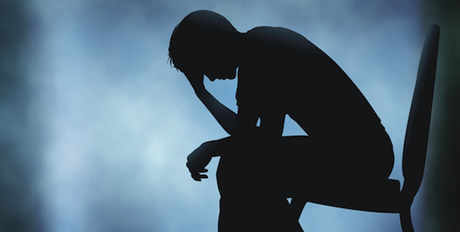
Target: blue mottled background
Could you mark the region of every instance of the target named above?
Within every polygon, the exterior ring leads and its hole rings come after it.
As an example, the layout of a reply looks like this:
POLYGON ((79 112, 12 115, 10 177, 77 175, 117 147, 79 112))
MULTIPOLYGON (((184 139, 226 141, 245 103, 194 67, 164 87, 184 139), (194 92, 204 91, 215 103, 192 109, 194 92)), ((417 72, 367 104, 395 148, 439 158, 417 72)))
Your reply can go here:
MULTIPOLYGON (((203 141, 227 136, 197 99, 183 75, 170 67, 167 62, 167 51, 170 34, 177 23, 190 12, 201 9, 213 10, 227 17, 240 32, 262 25, 287 27, 304 35, 331 56, 348 74, 372 104, 393 140, 396 156, 396 163, 391 177, 402 181, 401 155, 406 122, 424 36, 429 24, 438 23, 441 27, 440 55, 427 172, 412 209, 415 231, 459 231, 458 175, 460 126, 456 119, 460 117, 458 87, 460 87, 458 64, 460 54, 458 25, 459 4, 448 1, 389 0, 385 1, 350 0, 273 0, 269 1, 173 0, 39 0, 1 0, 0 5, 0 231, 93 232, 149 232, 216 231, 219 199, 214 175, 199 184, 191 179, 185 166, 186 156, 203 141)), ((305 231, 401 231, 398 215, 361 212, 307 204, 301 218, 301 223, 305 231)), ((205 82, 215 96, 232 109, 236 110, 235 99, 236 81, 205 82)), ((294 122, 287 120, 285 134, 303 133, 294 122)), ((211 174, 216 170, 217 158, 209 165, 211 174)))

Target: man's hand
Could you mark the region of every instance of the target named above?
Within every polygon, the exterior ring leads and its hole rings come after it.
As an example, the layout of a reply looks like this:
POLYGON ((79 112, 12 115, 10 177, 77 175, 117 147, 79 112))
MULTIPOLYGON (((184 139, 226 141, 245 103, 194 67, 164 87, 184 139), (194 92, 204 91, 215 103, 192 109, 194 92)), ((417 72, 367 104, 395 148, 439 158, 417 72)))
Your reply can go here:
POLYGON ((204 168, 209 164, 209 163, 214 154, 213 144, 212 143, 214 142, 206 142, 192 152, 187 158, 187 164, 186 164, 191 174, 192 178, 196 181, 201 181, 201 179, 205 179, 209 177, 208 176, 202 173, 206 173, 208 170, 204 168))

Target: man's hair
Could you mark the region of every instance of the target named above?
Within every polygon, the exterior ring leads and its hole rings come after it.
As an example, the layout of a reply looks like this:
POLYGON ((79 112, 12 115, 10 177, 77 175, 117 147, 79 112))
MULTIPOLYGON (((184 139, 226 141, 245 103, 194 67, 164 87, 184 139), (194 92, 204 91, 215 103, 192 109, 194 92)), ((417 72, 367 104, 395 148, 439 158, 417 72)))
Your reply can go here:
POLYGON ((193 67, 195 65, 193 62, 217 53, 224 53, 233 49, 229 45, 231 40, 235 39, 238 32, 226 18, 212 11, 200 10, 191 13, 184 18, 175 28, 170 39, 168 59, 170 64, 174 66, 177 69, 187 66, 193 67))

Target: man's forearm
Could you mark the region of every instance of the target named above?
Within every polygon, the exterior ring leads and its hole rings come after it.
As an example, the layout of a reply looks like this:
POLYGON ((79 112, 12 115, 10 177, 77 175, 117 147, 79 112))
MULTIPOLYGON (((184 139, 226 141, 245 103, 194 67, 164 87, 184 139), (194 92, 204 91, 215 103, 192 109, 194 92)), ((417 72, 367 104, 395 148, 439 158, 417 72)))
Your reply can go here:
POLYGON ((227 151, 233 147, 233 145, 234 145, 231 137, 226 137, 221 139, 209 141, 202 144, 208 152, 212 157, 221 156, 227 151))
POLYGON ((285 136, 278 138, 264 138, 260 136, 256 136, 251 139, 245 138, 239 138, 234 136, 230 136, 221 139, 209 141, 203 144, 209 150, 213 157, 217 156, 221 156, 227 153, 238 152, 239 149, 242 149, 246 151, 253 149, 257 149, 259 151, 266 149, 272 152, 276 152, 277 149, 281 149, 285 152, 289 153, 292 152, 296 152, 303 149, 304 146, 310 142, 310 138, 307 136, 285 136))
POLYGON ((198 95, 198 97, 210 112, 217 121, 228 134, 231 135, 233 134, 235 130, 236 120, 236 114, 231 110, 222 104, 216 99, 205 89, 203 89, 198 95))

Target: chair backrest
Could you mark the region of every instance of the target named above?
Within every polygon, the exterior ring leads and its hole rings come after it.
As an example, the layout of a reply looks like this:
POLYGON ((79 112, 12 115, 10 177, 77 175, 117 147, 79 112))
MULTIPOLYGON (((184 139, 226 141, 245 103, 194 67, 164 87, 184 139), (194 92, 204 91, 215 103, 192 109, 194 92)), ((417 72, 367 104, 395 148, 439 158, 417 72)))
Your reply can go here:
POLYGON ((430 124, 431 114, 437 59, 440 30, 439 25, 431 25, 426 36, 420 60, 416 83, 408 120, 403 151, 403 163, 402 163, 404 179, 402 194, 404 201, 408 201, 412 202, 420 186, 423 176, 424 171, 430 124))

